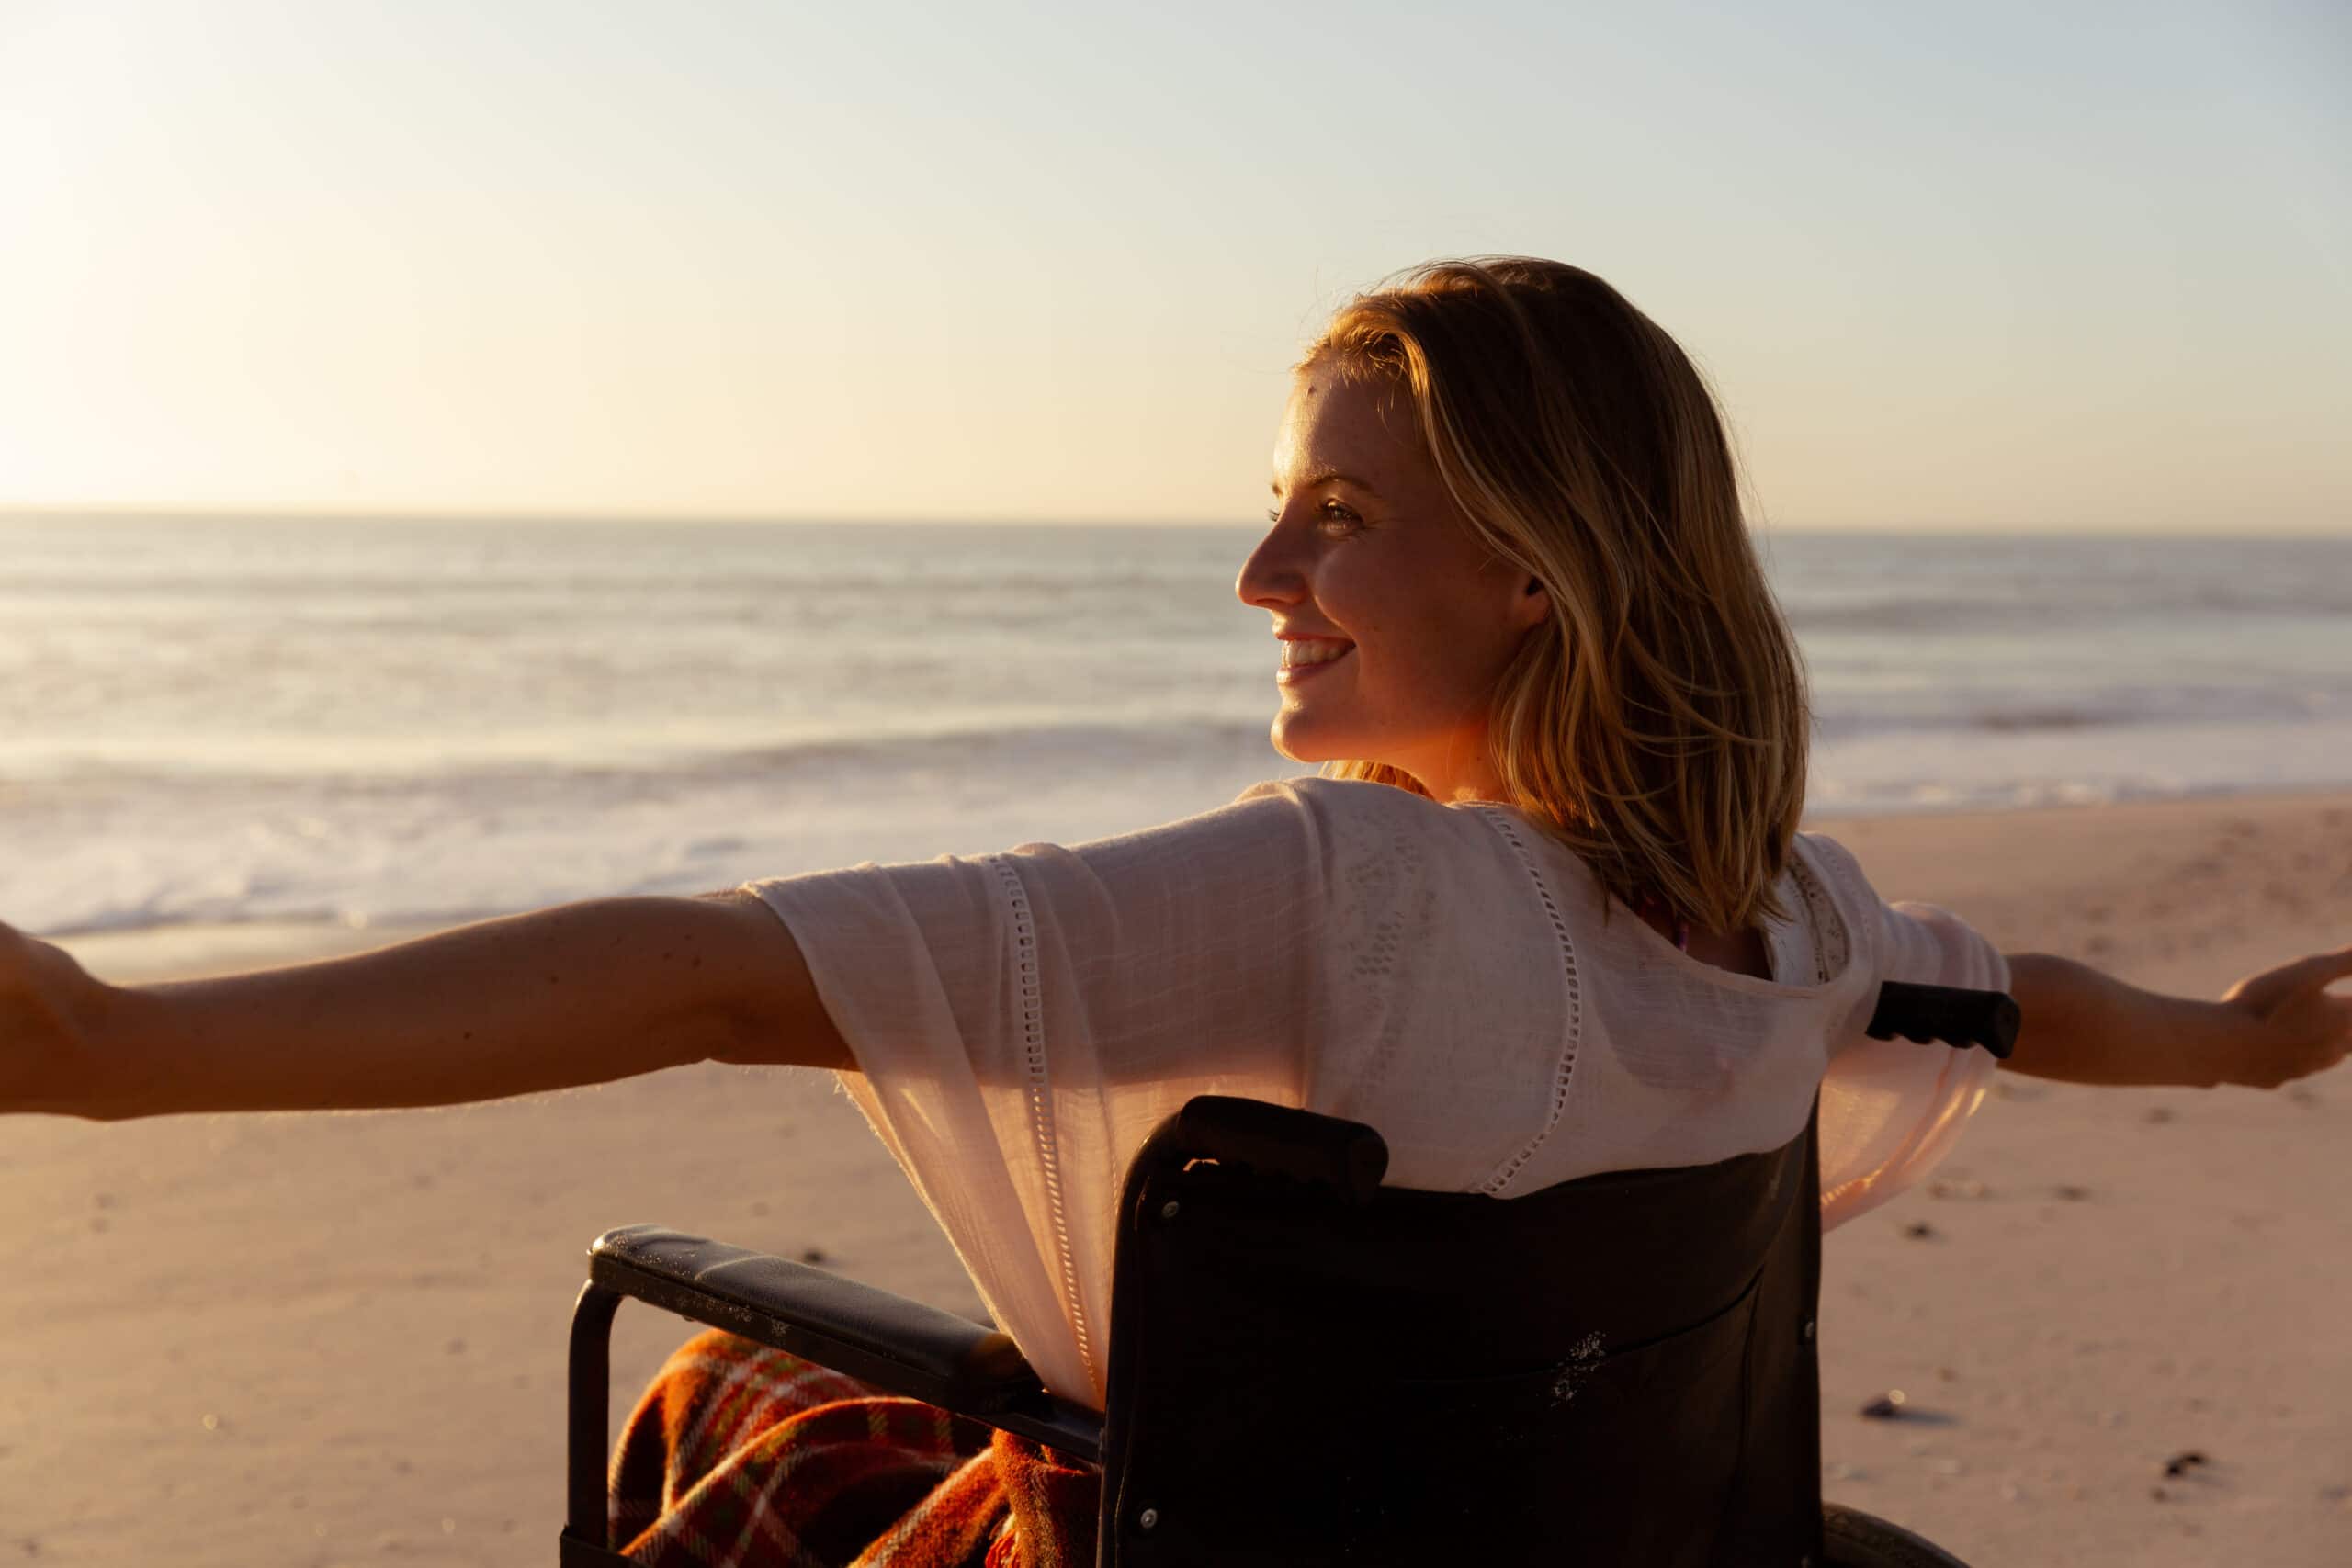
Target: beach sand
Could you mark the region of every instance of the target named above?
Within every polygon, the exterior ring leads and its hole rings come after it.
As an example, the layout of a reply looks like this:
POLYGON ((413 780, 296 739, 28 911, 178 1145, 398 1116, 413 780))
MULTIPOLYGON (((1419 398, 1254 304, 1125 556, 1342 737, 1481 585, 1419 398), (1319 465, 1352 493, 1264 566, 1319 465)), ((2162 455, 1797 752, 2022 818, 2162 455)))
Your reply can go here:
MULTIPOLYGON (((551 1562, 561 1513, 565 1336, 586 1241, 609 1225, 650 1219, 795 1257, 812 1247, 846 1273, 969 1314, 978 1303, 925 1211, 831 1078, 808 1070, 697 1066, 593 1089, 432 1112, 171 1118, 108 1126, 20 1116, 0 1127, 0 1562, 321 1565, 401 1559, 499 1566, 551 1562)), ((2277 1090, 2094 1090, 2005 1075, 1935 1181, 1830 1235, 1822 1295, 1826 1495, 1906 1525, 1975 1564, 2332 1564, 2352 1561, 2352 1219, 2344 1150, 2352 1129, 2352 1068, 2277 1090), (1906 1392, 1904 1419, 1866 1420, 1859 1407, 1894 1387, 1906 1392)), ((1883 894, 1945 905, 2006 948, 2082 957, 2142 986, 2211 997, 2251 970, 2352 940, 2352 795, 2305 795, 1818 823, 1853 848, 1883 894)), ((126 983, 379 946, 408 931, 244 928, 66 942, 96 974, 126 983)), ((614 1420, 689 1325, 631 1303, 616 1327, 614 1420)))

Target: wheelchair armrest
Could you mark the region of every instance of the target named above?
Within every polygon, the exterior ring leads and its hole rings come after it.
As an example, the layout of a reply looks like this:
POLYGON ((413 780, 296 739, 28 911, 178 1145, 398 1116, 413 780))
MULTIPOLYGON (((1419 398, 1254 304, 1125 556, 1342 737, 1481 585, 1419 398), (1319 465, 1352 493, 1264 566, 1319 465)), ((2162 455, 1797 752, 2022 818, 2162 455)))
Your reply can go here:
POLYGON ((605 1568, 625 1563, 608 1543, 605 1450, 609 1394, 609 1332, 620 1300, 634 1298, 855 1377, 870 1384, 1031 1438, 1089 1463, 1100 1461, 1102 1416, 1050 1394, 1008 1336, 954 1314, 823 1270, 648 1224, 610 1230, 591 1245, 589 1278, 572 1314, 567 1403, 567 1509, 560 1560, 566 1568, 605 1568))
POLYGON ((590 1249, 590 1278, 597 1284, 943 1408, 982 1416, 1041 1398, 1042 1383, 1008 1336, 950 1313, 822 1269, 648 1224, 620 1227, 599 1236, 590 1249))

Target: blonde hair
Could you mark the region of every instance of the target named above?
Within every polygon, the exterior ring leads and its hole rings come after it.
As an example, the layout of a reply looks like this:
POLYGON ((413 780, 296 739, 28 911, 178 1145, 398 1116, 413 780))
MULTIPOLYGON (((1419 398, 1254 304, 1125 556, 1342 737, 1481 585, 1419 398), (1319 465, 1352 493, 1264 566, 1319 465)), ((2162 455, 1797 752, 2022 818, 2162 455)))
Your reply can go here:
MULTIPOLYGON (((1408 393, 1435 468, 1484 546, 1547 591, 1553 615, 1528 635, 1492 693, 1486 748, 1510 803, 1584 859, 1608 891, 1628 903, 1650 890, 1695 926, 1731 930, 1792 915, 1774 893, 1804 807, 1810 718, 1801 655, 1751 546, 1724 427, 1701 374, 1669 336, 1598 276, 1565 264, 1520 256, 1428 262, 1342 306, 1302 361, 1345 376, 1383 378, 1408 393)), ((1388 762, 1326 762, 1322 776, 1378 782, 1425 794, 1418 780, 1388 762)))

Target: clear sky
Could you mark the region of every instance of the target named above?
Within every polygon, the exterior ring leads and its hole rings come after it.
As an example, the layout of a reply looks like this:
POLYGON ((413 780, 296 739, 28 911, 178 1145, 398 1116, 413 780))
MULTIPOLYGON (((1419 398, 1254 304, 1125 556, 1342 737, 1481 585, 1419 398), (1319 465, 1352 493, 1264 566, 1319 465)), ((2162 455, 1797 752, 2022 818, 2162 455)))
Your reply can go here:
POLYGON ((1258 520, 1287 363, 1329 307, 1392 270, 1439 254, 1526 251, 1594 269, 1673 333, 1709 374, 1732 417, 1761 518, 1774 525, 2352 534, 2352 10, 2335 0, 2282 4, 628 4, 584 0, 0 0, 0 504, 1119 520, 1258 520))

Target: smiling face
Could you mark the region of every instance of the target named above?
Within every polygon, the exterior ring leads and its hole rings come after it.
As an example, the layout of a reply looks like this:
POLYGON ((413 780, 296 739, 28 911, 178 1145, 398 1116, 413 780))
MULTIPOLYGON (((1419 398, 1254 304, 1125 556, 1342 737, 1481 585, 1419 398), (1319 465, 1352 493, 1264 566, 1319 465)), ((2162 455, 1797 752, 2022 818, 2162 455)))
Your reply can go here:
POLYGON ((1238 597, 1270 613, 1282 643, 1281 703, 1271 734, 1279 753, 1301 763, 1351 759, 1389 763, 1408 773, 1441 801, 1499 797, 1499 786, 1486 758, 1485 733, 1489 695, 1524 636, 1551 614, 1548 598, 1527 575, 1490 557, 1447 491, 1419 438, 1409 395, 1383 378, 1342 377, 1318 360, 1296 377, 1274 449, 1272 526, 1238 574, 1238 597), (1340 657, 1324 662, 1300 662, 1336 649, 1340 657))

